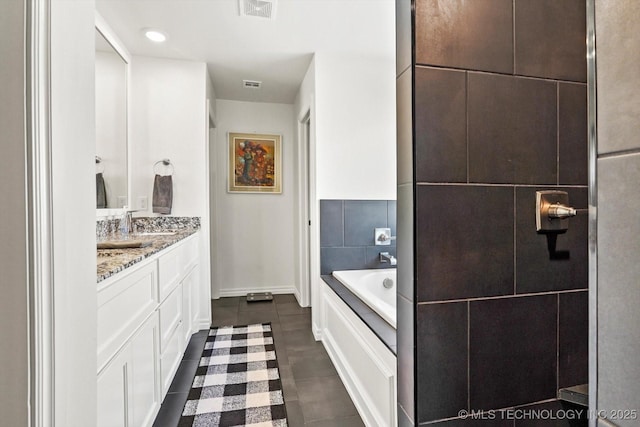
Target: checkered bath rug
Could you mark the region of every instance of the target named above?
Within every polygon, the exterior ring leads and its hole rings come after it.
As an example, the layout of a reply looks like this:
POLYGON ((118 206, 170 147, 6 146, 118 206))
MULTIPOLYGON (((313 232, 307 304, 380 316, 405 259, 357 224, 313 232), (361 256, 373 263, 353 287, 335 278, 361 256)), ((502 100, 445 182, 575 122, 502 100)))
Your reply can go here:
POLYGON ((179 423, 179 427, 246 426, 264 427, 271 426, 287 426, 285 407, 270 323, 243 326, 233 326, 214 328, 210 330, 196 374, 179 423))

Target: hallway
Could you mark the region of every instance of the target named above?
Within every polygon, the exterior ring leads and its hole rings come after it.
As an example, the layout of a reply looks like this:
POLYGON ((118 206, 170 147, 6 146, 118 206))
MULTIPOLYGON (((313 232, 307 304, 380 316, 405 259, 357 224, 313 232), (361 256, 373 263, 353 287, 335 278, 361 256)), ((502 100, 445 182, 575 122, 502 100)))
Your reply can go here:
MULTIPOLYGON (((351 427, 364 425, 321 342, 315 341, 311 329, 311 308, 300 308, 293 295, 274 295, 274 302, 247 303, 245 297, 230 297, 212 301, 212 326, 237 325, 271 322, 279 367, 282 382, 289 426, 293 427, 312 426, 318 427, 327 426, 351 427)), ((154 427, 176 427, 191 384, 206 337, 206 331, 201 331, 193 335, 178 371, 154 424, 154 427)))

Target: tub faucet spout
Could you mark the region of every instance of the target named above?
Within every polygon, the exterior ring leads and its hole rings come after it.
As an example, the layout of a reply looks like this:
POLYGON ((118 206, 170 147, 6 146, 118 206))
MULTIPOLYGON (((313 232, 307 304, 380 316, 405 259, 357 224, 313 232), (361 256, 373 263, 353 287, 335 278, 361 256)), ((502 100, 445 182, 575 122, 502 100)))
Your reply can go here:
POLYGON ((381 263, 389 263, 393 266, 397 265, 397 261, 396 257, 395 257, 388 252, 380 252, 379 255, 379 259, 381 263))

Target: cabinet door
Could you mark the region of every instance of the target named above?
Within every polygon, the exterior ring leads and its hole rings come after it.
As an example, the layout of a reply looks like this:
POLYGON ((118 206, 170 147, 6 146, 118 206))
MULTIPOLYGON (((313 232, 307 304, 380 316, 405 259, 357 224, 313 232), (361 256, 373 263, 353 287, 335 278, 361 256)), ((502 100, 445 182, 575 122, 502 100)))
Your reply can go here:
POLYGON ((144 427, 151 426, 160 407, 160 402, 159 343, 159 326, 158 313, 154 312, 132 339, 130 344, 132 357, 132 366, 130 402, 133 413, 133 427, 144 427))
POLYGON ((97 427, 127 427, 132 425, 132 415, 129 404, 129 393, 131 381, 131 347, 127 344, 105 367, 98 376, 97 381, 97 427))
POLYGON ((204 297, 201 289, 200 270, 200 266, 196 264, 189 275, 191 286, 190 311, 191 314, 192 332, 196 332, 199 327, 200 329, 200 318, 201 308, 200 304, 204 304, 210 308, 211 302, 210 298, 204 297))
POLYGON ((160 306, 159 310, 160 316, 160 347, 161 351, 160 361, 162 397, 166 394, 173 378, 176 372, 184 352, 184 338, 182 326, 182 308, 183 304, 182 291, 182 283, 181 282, 160 306))
POLYGON ((164 352, 168 345, 169 340, 180 326, 183 319, 183 315, 182 311, 183 307, 182 284, 179 284, 160 306, 159 308, 160 318, 160 351, 164 352))
POLYGON ((192 292, 193 292, 192 285, 191 272, 183 279, 182 286, 183 295, 182 306, 182 317, 183 321, 182 325, 183 331, 183 346, 186 348, 192 334, 193 325, 192 324, 191 308, 192 292))
POLYGON ((161 255, 159 259, 159 292, 160 302, 163 302, 168 295, 173 291, 180 279, 183 273, 182 261, 183 257, 183 243, 179 242, 171 249, 161 255))

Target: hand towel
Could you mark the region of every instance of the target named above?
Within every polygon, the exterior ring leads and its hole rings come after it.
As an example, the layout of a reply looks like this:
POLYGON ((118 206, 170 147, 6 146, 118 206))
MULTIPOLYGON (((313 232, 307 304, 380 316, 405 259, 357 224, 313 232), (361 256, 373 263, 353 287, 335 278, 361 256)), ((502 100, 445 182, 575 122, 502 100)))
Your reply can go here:
POLYGON ((172 207, 172 197, 173 193, 172 186, 172 175, 162 176, 155 174, 152 199, 153 213, 170 214, 172 207))
POLYGON ((107 208, 107 200, 106 189, 103 174, 101 173, 96 173, 96 188, 97 208, 102 209, 107 208))

